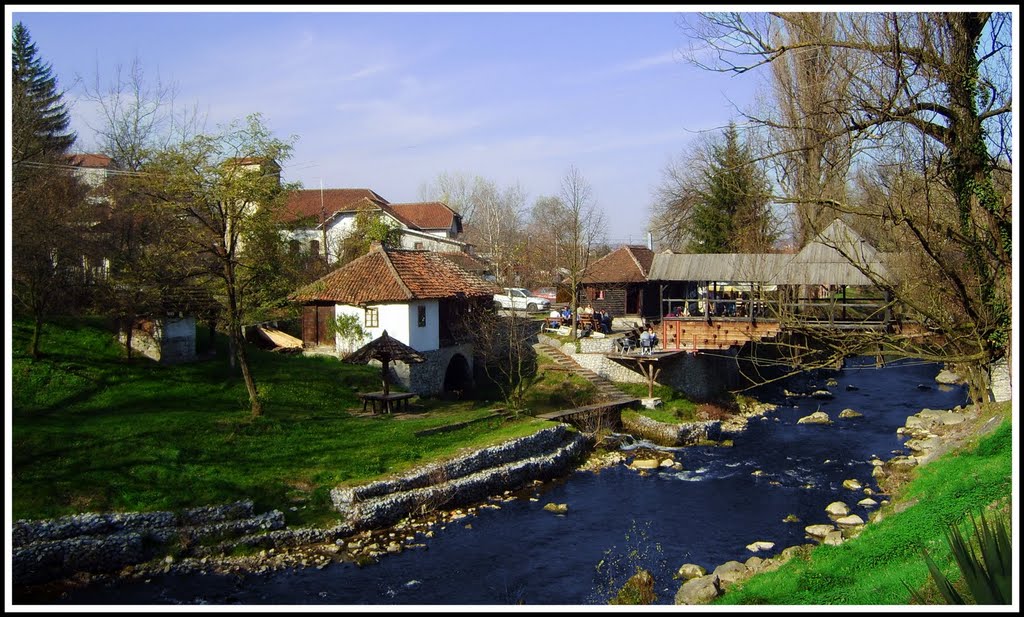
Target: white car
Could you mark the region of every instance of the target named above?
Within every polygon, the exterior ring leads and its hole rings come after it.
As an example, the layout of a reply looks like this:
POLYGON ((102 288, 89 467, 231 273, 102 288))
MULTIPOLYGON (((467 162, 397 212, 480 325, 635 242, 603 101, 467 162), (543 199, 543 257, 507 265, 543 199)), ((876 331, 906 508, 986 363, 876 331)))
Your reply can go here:
POLYGON ((550 301, 544 298, 531 295, 528 289, 522 288, 504 288, 504 294, 494 294, 493 299, 495 308, 513 310, 525 310, 529 312, 546 311, 550 310, 550 301))

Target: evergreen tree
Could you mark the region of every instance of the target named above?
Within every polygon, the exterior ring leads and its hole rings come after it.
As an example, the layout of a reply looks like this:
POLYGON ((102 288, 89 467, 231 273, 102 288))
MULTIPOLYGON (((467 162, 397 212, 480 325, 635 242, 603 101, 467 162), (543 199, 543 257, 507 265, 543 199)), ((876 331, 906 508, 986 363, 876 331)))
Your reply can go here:
POLYGON ((57 79, 52 73, 52 66, 37 56, 37 51, 26 27, 20 22, 12 28, 12 160, 17 178, 24 162, 43 162, 52 161, 67 153, 75 141, 75 133, 68 131, 70 115, 63 101, 63 93, 57 90, 57 79))
POLYGON ((701 185, 691 216, 691 251, 703 253, 766 252, 775 241, 774 222, 769 206, 769 195, 766 177, 761 169, 755 164, 749 147, 741 142, 737 128, 733 122, 723 133, 723 143, 711 145, 702 175, 701 185))

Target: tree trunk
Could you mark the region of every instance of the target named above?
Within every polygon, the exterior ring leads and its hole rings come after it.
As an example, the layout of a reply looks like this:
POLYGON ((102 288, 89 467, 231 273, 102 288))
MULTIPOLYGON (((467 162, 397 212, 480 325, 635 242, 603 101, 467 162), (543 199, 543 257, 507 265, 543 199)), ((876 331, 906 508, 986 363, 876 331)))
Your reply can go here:
POLYGON ((42 326, 42 320, 41 315, 37 313, 34 320, 34 325, 30 343, 30 355, 34 360, 38 360, 40 357, 40 341, 42 326))
POLYGON ((259 399, 258 393, 255 382, 252 376, 247 356, 246 348, 241 333, 241 328, 237 327, 233 329, 232 339, 235 344, 236 353, 248 394, 251 406, 251 416, 258 417, 262 415, 262 404, 259 399))
POLYGON ((225 267, 225 277, 227 286, 229 330, 230 334, 229 340, 233 349, 231 356, 232 360, 237 358, 247 390, 251 407, 251 416, 257 417, 262 415, 262 405, 259 399, 257 388, 250 369, 242 330, 240 309, 238 302, 236 284, 232 265, 230 261, 225 267))

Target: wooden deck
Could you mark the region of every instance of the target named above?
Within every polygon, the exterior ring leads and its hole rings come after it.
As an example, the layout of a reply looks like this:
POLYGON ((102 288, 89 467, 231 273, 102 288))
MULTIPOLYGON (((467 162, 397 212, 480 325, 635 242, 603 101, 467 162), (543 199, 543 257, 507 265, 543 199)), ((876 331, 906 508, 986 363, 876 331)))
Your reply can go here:
POLYGON ((777 321, 758 320, 754 322, 741 318, 716 318, 709 324, 704 318, 664 318, 660 324, 659 345, 663 351, 691 351, 727 349, 734 346, 742 346, 749 342, 774 339, 783 330, 777 321))

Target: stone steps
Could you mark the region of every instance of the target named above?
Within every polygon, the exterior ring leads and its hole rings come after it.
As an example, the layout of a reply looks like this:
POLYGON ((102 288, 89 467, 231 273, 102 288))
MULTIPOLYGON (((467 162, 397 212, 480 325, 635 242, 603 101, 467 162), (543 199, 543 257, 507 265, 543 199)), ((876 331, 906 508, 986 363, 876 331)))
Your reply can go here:
POLYGON ((621 398, 626 396, 614 383, 591 370, 580 365, 574 360, 560 350, 546 343, 538 343, 533 346, 537 351, 545 354, 559 367, 569 370, 593 384, 601 395, 608 398, 621 398))

